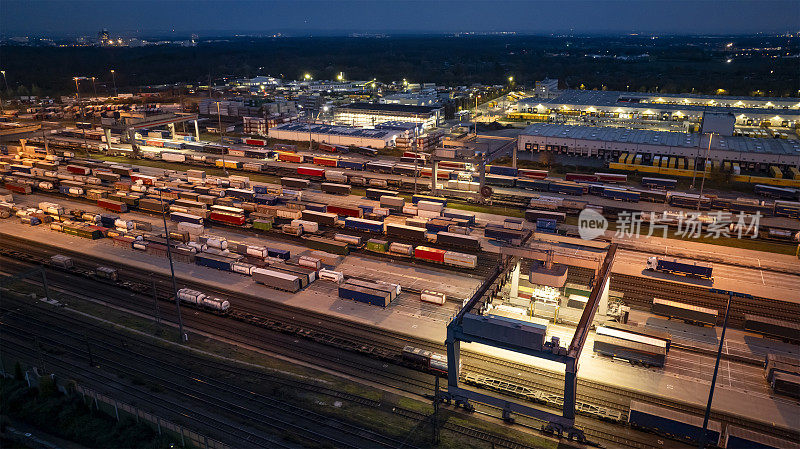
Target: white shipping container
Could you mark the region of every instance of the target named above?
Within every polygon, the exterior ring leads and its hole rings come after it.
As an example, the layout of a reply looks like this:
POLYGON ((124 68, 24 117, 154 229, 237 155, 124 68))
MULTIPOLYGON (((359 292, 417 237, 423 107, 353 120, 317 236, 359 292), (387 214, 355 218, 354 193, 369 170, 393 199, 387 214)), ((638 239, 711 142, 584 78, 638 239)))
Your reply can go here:
POLYGON ((231 265, 232 271, 243 274, 250 275, 254 267, 253 265, 241 262, 233 262, 231 265))
POLYGON ((424 210, 426 211, 441 212, 444 207, 442 203, 438 202, 434 202, 421 200, 417 202, 417 207, 420 211, 424 210))
POLYGON ((319 228, 319 224, 316 222, 309 221, 297 219, 291 221, 292 226, 302 227, 303 232, 310 233, 314 233, 318 232, 319 228))
POLYGON ((133 223, 129 221, 122 219, 116 219, 114 223, 114 226, 119 229, 127 230, 132 228, 133 227, 133 223))
POLYGON ((541 301, 534 301, 534 316, 555 320, 557 318, 559 307, 557 304, 552 303, 548 303, 541 301))
POLYGON ((377 215, 385 217, 390 215, 390 210, 385 208, 375 207, 377 208, 373 208, 373 213, 377 215))
POLYGON ((298 263, 299 265, 311 268, 318 270, 321 268, 321 260, 319 259, 306 256, 300 256, 298 263))
POLYGON ((408 215, 412 215, 416 216, 418 212, 418 210, 416 206, 410 205, 405 205, 403 208, 403 213, 408 215))
POLYGON ((268 253, 266 248, 262 246, 256 246, 248 245, 246 251, 247 255, 262 258, 266 258, 268 253))
POLYGON ((441 305, 445 304, 446 300, 446 295, 443 293, 436 292, 428 290, 423 290, 420 297, 421 301, 441 305))
POLYGON ((418 217, 426 219, 441 217, 441 212, 430 211, 428 210, 418 209, 418 217))
POLYGON ((279 208, 281 209, 277 209, 277 217, 287 219, 296 220, 301 218, 302 214, 301 210, 279 208))
POLYGON ((325 172, 325 179, 330 181, 339 182, 347 182, 347 178, 345 174, 343 172, 327 170, 325 172))
POLYGON ((167 152, 163 152, 162 154, 161 152, 162 160, 172 162, 184 162, 186 158, 184 154, 179 153, 167 152))
POLYGON ((413 249, 413 245, 404 244, 396 242, 392 242, 389 247, 389 251, 396 254, 411 255, 413 249))
POLYGON ((337 234, 334 236, 334 240, 339 241, 358 246, 359 245, 361 245, 361 237, 348 235, 344 234, 337 234))
POLYGON ((214 248, 224 250, 228 248, 227 240, 223 238, 212 238, 205 239, 205 244, 210 248, 214 248))
POLYGON ((180 222, 177 227, 179 231, 184 232, 188 232, 192 236, 197 236, 201 235, 204 231, 204 226, 199 224, 184 222, 180 222))
POLYGON ((325 269, 321 269, 319 272, 320 279, 331 281, 337 283, 337 284, 342 282, 344 278, 343 273, 331 270, 325 269))
POLYGON ((477 265, 477 257, 476 255, 460 253, 451 251, 447 251, 444 255, 444 263, 456 266, 470 268, 475 268, 477 265))

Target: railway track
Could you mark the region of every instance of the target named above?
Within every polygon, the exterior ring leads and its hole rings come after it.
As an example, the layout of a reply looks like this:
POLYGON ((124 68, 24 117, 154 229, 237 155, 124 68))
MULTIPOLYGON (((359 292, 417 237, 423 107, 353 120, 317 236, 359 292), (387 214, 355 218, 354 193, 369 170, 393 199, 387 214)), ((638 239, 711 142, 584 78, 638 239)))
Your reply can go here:
MULTIPOLYGON (((326 323, 322 331, 308 335, 319 335, 321 343, 330 339, 330 333, 336 335, 334 339, 339 338, 349 343, 344 347, 381 360, 391 361, 396 359, 396 355, 404 344, 410 344, 439 352, 442 352, 443 346, 379 329, 371 328, 367 331, 361 328, 355 329, 350 322, 325 315, 323 319, 326 323), (364 332, 370 333, 371 347, 366 347, 362 345, 353 345, 352 341, 363 341, 364 332)), ((624 402, 631 399, 644 400, 648 402, 653 402, 653 398, 645 395, 632 393, 618 388, 596 383, 579 380, 579 384, 584 391, 588 390, 592 392, 588 397, 595 397, 599 394, 611 397, 622 397, 624 402)), ((504 365, 511 370, 520 370, 529 371, 531 367, 497 359, 488 359, 487 363, 495 365, 504 365)), ((671 407, 696 413, 698 410, 691 410, 678 403, 658 401, 662 405, 667 405, 671 407)), ((733 420, 740 425, 745 425, 753 428, 761 425, 741 420, 733 420)), ((229 297, 229 292, 220 289, 215 292, 229 297)), ((208 287, 199 283, 196 288, 208 291, 208 287)), ((244 296, 236 295, 236 301, 241 302, 244 296)), ((468 359, 476 354, 464 352, 468 359)), ((727 420, 722 416, 717 416, 716 419, 727 420)), ((559 376, 559 381, 563 383, 563 376, 559 376)), ((625 402, 616 404, 619 408, 625 402)), ((315 317, 312 321, 320 324, 315 317)), ((293 324, 288 327, 294 327, 301 327, 293 324)), ((309 323, 312 329, 315 323, 309 323)), ((258 299, 262 304, 264 299, 258 299)), ((150 276, 145 273, 144 277, 150 276)))

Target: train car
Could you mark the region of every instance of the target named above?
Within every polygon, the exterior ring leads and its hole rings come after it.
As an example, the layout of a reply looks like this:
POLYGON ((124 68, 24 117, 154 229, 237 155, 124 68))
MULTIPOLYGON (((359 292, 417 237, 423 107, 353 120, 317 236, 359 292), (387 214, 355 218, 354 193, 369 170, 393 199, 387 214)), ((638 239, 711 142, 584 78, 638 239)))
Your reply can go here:
POLYGON ((481 251, 481 246, 480 239, 472 236, 442 231, 436 234, 436 242, 438 246, 461 248, 472 251, 481 251))
POLYGON ((325 157, 314 157, 312 161, 315 165, 318 165, 332 167, 337 167, 338 163, 338 159, 337 158, 325 157))
POLYGON ((505 166, 493 165, 487 165, 486 168, 488 173, 495 175, 499 175, 509 177, 515 177, 519 174, 517 168, 505 166))
POLYGON ((214 205, 211 208, 209 215, 209 220, 216 222, 237 226, 243 226, 246 220, 245 219, 244 210, 240 208, 226 206, 214 205))
POLYGON ((208 309, 217 313, 224 314, 229 312, 230 306, 229 301, 218 298, 208 296, 198 291, 186 288, 178 290, 178 299, 182 302, 200 308, 208 309))
POLYGON ((658 298, 653 298, 652 310, 655 315, 664 316, 670 319, 675 318, 683 320, 684 322, 696 324, 704 326, 707 325, 713 327, 717 324, 718 310, 711 309, 658 298))
POLYGON ((303 156, 293 153, 281 151, 277 151, 277 157, 279 161, 296 163, 302 163, 304 159, 303 156))
POLYGON ((627 175, 623 174, 598 173, 597 173, 593 174, 597 177, 597 181, 607 183, 623 184, 627 183, 627 175))
POLYGON ((281 185, 287 187, 294 189, 308 189, 310 185, 310 180, 295 178, 285 177, 281 179, 281 185))
POLYGON ((359 218, 363 217, 363 209, 356 207, 356 208, 344 206, 332 205, 328 205, 327 212, 335 214, 339 216, 359 218))
POLYGON ((798 201, 798 190, 796 189, 758 184, 754 186, 754 193, 757 195, 773 198, 786 201, 798 201))
MULTIPOLYGON (((698 438, 703 428, 703 417, 688 414, 650 404, 632 400, 628 417, 628 422, 632 427, 652 432, 665 437, 696 445, 699 443, 698 438)), ((720 422, 713 420, 709 420, 706 431, 705 442, 712 445, 718 445, 722 434, 722 427, 720 422)))
POLYGON ((416 194, 412 196, 412 204, 417 205, 421 201, 434 202, 441 203, 443 207, 447 207, 447 199, 443 197, 438 197, 426 195, 416 194))
POLYGON ((385 232, 387 237, 392 238, 398 238, 423 242, 427 242, 426 234, 426 230, 422 228, 390 223, 385 224, 385 232))
POLYGON ((394 191, 371 188, 367 188, 365 197, 371 200, 379 201, 382 196, 392 196, 394 197, 398 195, 398 193, 394 191))
POLYGON ((490 185, 512 188, 514 187, 516 182, 516 178, 508 176, 500 175, 486 174, 485 179, 485 184, 490 185))
POLYGON ((749 314, 745 314, 744 329, 751 332, 755 332, 768 337, 778 339, 789 342, 796 342, 800 341, 800 324, 766 317, 749 314))
POLYGON ((439 263, 444 263, 444 258, 446 251, 441 249, 428 247, 424 246, 416 246, 414 253, 414 258, 439 263))
POLYGON ((314 167, 307 167, 301 166, 297 168, 297 175, 316 177, 314 178, 325 178, 325 169, 318 168, 314 167))
POLYGON ((97 199, 97 206, 105 209, 120 213, 128 212, 127 204, 123 203, 124 202, 115 201, 107 199, 97 199))
POLYGON ((773 376, 772 380, 770 383, 772 390, 777 394, 788 396, 796 399, 800 399, 800 375, 796 374, 791 374, 783 372, 776 372, 773 376))
POLYGON ((649 270, 684 276, 690 276, 713 281, 713 266, 709 264, 682 262, 675 259, 670 260, 662 257, 648 257, 646 264, 646 269, 649 270))
POLYGON ((170 220, 180 223, 189 223, 194 224, 203 225, 203 217, 187 213, 179 212, 170 212, 170 220))
POLYGON ((412 166, 414 165, 400 164, 395 164, 393 171, 395 174, 413 177, 418 176, 419 172, 419 168, 412 166))
POLYGON ((602 197, 609 198, 614 200, 632 202, 639 202, 641 198, 641 193, 627 189, 622 188, 604 187, 602 191, 602 197))
POLYGON ((539 219, 549 219, 554 220, 558 223, 562 223, 566 220, 566 215, 565 213, 549 211, 528 209, 525 213, 525 219, 530 222, 535 222, 539 219))
POLYGON ((447 360, 446 356, 422 349, 409 346, 405 346, 402 351, 402 359, 404 363, 413 368, 421 370, 433 372, 444 376, 448 374, 447 360))
POLYGON ((800 449, 800 445, 795 441, 791 441, 739 427, 729 424, 726 427, 722 442, 720 443, 720 447, 727 449, 800 449))
POLYGON ((791 218, 800 219, 800 202, 786 201, 775 201, 774 206, 774 215, 783 217, 787 217, 791 218))
POLYGON ((380 221, 371 220, 363 219, 364 218, 347 217, 345 220, 345 229, 350 229, 369 232, 373 233, 384 234, 384 223, 380 221))
POLYGON ((641 181, 642 186, 648 188, 655 189, 670 190, 674 190, 677 186, 677 180, 675 179, 659 178, 643 177, 641 181))
POLYGON ((378 150, 373 148, 358 146, 354 148, 354 151, 360 154, 366 155, 367 156, 374 157, 378 155, 378 150))
MULTIPOLYGON (((31 194, 32 190, 30 185, 13 182, 5 182, 4 187, 8 190, 15 193, 22 194, 31 194)), ((66 189, 72 189, 71 187, 66 189)))
POLYGON ((255 192, 251 190, 232 188, 226 188, 225 191, 225 196, 231 198, 235 198, 240 200, 250 202, 254 201, 255 192))
POLYGON ((656 203, 667 203, 670 196, 670 192, 662 190, 633 190, 639 193, 641 201, 646 201, 656 203))
POLYGON ((321 183, 320 187, 321 187, 322 192, 330 194, 343 195, 350 195, 352 189, 350 185, 331 183, 321 183))
POLYGON ((598 182, 598 176, 593 174, 569 173, 565 174, 565 181, 582 182, 598 182))
POLYGON ((622 359, 636 365, 663 367, 665 362, 667 351, 666 343, 664 340, 615 328, 601 326, 597 327, 593 349, 596 353, 622 359))
POLYGON ((346 160, 340 159, 338 164, 338 168, 360 171, 364 171, 366 168, 366 163, 362 161, 346 160))
POLYGON ((366 170, 378 173, 382 173, 391 174, 393 170, 395 164, 391 162, 375 161, 370 161, 366 163, 366 170))
POLYGON ((547 170, 523 169, 518 169, 518 178, 537 179, 545 179, 548 174, 547 170))
POLYGON ((521 189, 539 191, 549 191, 551 181, 543 179, 536 179, 518 178, 516 182, 516 186, 521 189))
POLYGON ((69 173, 75 174, 83 176, 87 176, 91 174, 92 171, 91 168, 77 165, 67 165, 66 168, 69 173))

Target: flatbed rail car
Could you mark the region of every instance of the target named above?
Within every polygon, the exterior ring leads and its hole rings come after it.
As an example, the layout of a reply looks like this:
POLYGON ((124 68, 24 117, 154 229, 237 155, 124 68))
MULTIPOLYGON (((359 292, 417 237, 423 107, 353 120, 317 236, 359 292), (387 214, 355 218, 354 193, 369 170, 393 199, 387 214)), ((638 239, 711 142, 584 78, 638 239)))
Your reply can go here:
POLYGON ((766 337, 777 339, 788 342, 795 343, 800 342, 800 324, 751 314, 745 314, 744 329, 747 331, 758 333, 766 337))
POLYGON ((441 375, 447 375, 448 371, 447 360, 446 356, 419 348, 409 346, 405 346, 402 351, 402 359, 404 363, 414 368, 432 372, 441 375))
POLYGON ((600 354, 622 359, 637 365, 664 367, 667 352, 666 341, 640 334, 633 333, 618 329, 602 326, 597 328, 593 350, 600 354))
POLYGON ((683 321, 704 326, 707 325, 713 327, 716 325, 718 314, 717 310, 710 309, 658 298, 653 299, 652 311, 655 315, 664 316, 670 319, 674 318, 683 320, 683 321))
MULTIPOLYGON (((703 417, 688 414, 650 404, 631 400, 628 422, 632 427, 658 434, 665 437, 695 445, 699 443, 698 438, 703 428, 703 417)), ((722 427, 720 421, 709 420, 705 440, 707 444, 718 445, 722 434, 722 427)))

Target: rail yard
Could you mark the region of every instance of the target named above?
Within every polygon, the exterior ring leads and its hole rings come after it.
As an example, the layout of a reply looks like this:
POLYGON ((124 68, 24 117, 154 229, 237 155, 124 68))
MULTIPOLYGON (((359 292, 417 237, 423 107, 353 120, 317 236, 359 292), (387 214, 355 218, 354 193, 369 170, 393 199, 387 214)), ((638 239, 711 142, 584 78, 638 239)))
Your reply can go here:
MULTIPOLYGON (((611 231, 583 240, 572 217, 590 209, 608 220, 633 213, 683 217, 695 212, 700 229, 736 230, 736 213, 757 211, 764 216, 751 239, 795 248, 800 230, 796 190, 756 188, 771 199, 690 195, 646 178, 636 187, 623 175, 600 172, 556 181, 544 171, 435 158, 409 151, 400 158, 382 158, 369 151, 329 145, 305 153, 289 146, 265 147, 267 141, 229 140, 227 145, 192 143, 161 137, 142 138, 102 153, 125 157, 125 162, 102 161, 97 149, 69 136, 49 139, 47 152, 39 149, 44 140, 30 139, 20 152, 2 163, 3 186, 8 190, 0 204, 0 256, 7 281, 22 282, 71 310, 76 301, 95 303, 184 330, 277 355, 478 416, 500 418, 522 430, 583 445, 653 448, 697 446, 709 383, 717 387, 704 439, 718 447, 798 447, 798 314, 800 310, 800 272, 796 256, 680 240, 666 234, 678 224, 664 221, 664 237, 613 236, 611 231), (487 192, 492 207, 470 211, 487 192), (714 369, 722 335, 721 371, 714 369), (181 317, 171 304, 180 303, 181 317)), ((38 311, 3 322, 3 351, 23 356, 31 334, 70 355, 47 361, 78 377, 96 376, 73 362, 89 355, 120 372, 138 372, 189 398, 224 405, 230 419, 248 416, 296 429, 297 435, 341 447, 403 447, 404 442, 345 421, 325 421, 329 429, 308 430, 318 417, 300 406, 278 404, 275 416, 244 404, 252 394, 210 377, 197 380, 208 388, 173 380, 191 376, 185 367, 164 368, 163 359, 191 357, 148 348, 143 340, 121 350, 106 343, 116 338, 87 318, 15 297, 2 305, 4 312, 33 307, 38 311)), ((254 429, 217 421, 215 434, 228 433, 235 447, 284 446, 282 441, 266 440, 254 429)), ((501 447, 525 447, 523 442, 448 422, 443 429, 501 447)), ((292 386, 378 409, 377 401, 295 382, 292 386)), ((424 419, 417 411, 399 407, 392 412, 403 419, 424 419)), ((183 412, 164 402, 153 406, 170 415, 183 412)))

